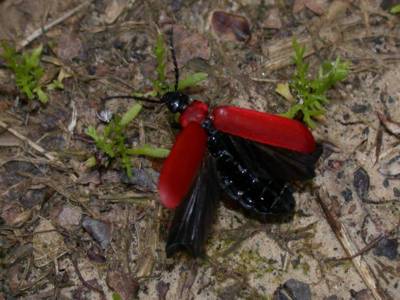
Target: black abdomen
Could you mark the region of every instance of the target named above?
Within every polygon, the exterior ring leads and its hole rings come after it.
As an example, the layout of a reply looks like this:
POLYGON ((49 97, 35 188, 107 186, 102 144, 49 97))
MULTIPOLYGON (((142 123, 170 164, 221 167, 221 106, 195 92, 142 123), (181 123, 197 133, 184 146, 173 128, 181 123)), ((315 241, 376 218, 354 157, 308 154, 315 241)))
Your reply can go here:
POLYGON ((271 217, 290 215, 294 213, 295 203, 292 194, 292 189, 287 181, 280 179, 279 175, 275 173, 280 171, 272 168, 273 164, 268 165, 268 154, 260 150, 261 145, 254 142, 230 135, 212 129, 209 130, 208 147, 211 155, 215 158, 219 183, 223 189, 231 199, 238 203, 244 209, 252 215, 264 219, 271 217))

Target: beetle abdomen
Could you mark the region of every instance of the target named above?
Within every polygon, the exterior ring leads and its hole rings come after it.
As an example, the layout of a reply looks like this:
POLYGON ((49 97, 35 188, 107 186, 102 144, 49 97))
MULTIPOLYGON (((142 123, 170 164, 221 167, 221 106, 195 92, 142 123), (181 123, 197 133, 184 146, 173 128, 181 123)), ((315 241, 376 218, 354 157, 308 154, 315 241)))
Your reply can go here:
POLYGON ((257 166, 258 161, 251 157, 249 157, 249 143, 255 143, 214 130, 209 130, 208 145, 209 151, 216 160, 218 179, 222 188, 232 200, 236 202, 249 213, 263 219, 271 217, 293 214, 295 203, 289 183, 276 178, 272 173, 279 170, 270 170, 268 165, 262 166, 257 166))

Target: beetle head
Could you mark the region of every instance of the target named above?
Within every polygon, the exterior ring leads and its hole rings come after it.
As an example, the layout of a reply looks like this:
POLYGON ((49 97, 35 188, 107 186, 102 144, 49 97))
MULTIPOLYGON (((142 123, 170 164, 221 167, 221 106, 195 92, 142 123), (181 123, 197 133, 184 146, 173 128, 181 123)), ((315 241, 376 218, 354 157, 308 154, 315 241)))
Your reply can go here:
POLYGON ((168 92, 162 96, 161 101, 163 103, 165 103, 169 110, 174 113, 179 112, 183 112, 187 106, 189 102, 189 98, 187 95, 177 91, 172 91, 174 92, 168 92))

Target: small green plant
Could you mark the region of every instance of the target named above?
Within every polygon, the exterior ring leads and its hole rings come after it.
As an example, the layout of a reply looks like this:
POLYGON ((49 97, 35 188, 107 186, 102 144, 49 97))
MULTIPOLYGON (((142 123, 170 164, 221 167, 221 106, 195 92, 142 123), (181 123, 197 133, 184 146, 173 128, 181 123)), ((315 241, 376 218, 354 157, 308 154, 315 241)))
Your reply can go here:
MULTIPOLYGON (((115 117, 107 124, 102 132, 98 132, 93 126, 89 126, 86 130, 86 134, 93 139, 98 149, 107 157, 106 166, 110 164, 112 160, 117 160, 124 169, 128 177, 132 177, 132 168, 131 157, 134 155, 144 155, 159 158, 164 158, 168 156, 169 150, 161 148, 154 148, 148 145, 146 145, 136 148, 129 148, 126 143, 127 138, 126 133, 126 128, 130 122, 132 122, 140 112, 142 108, 142 105, 137 103, 132 106, 122 117, 115 117)), ((96 157, 92 157, 87 160, 86 164, 89 166, 96 166, 96 157)))
POLYGON ((398 4, 394 5, 392 8, 391 6, 390 13, 395 14, 396 14, 400 13, 400 4, 398 4))
POLYGON ((293 47, 295 52, 294 61, 296 68, 295 72, 289 85, 281 85, 277 87, 277 92, 289 100, 294 98, 298 99, 296 103, 283 115, 292 119, 300 114, 304 123, 313 129, 315 125, 313 118, 323 115, 326 111, 324 107, 329 101, 325 93, 338 82, 343 80, 347 77, 349 70, 349 64, 341 61, 338 57, 334 62, 326 61, 320 66, 317 76, 313 79, 310 78, 309 73, 309 64, 304 62, 305 47, 299 45, 295 38, 293 41, 293 47), (290 96, 294 93, 295 97, 290 96))
MULTIPOLYGON (((41 66, 40 63, 43 47, 41 46, 38 47, 29 52, 25 52, 21 54, 17 52, 15 48, 10 46, 6 42, 2 42, 3 51, 2 56, 6 64, 6 66, 14 72, 16 84, 22 93, 26 95, 29 100, 37 99, 43 103, 48 103, 48 97, 41 82, 41 80, 44 74, 44 70, 41 66)), ((46 87, 49 89, 63 88, 62 83, 56 80, 46 87)))

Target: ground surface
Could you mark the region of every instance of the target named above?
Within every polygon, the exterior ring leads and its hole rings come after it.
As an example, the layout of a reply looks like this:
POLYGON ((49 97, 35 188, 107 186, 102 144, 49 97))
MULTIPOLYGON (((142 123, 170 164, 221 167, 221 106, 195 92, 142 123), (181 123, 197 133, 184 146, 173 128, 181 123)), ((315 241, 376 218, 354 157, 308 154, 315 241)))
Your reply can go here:
MULTIPOLYGON (((18 95, 11 72, 0 67, 0 172, 0 299, 110 299, 118 294, 124 299, 227 299, 311 299, 399 299, 400 257, 398 252, 400 209, 399 165, 400 101, 400 19, 386 12, 395 1, 275 1, 271 0, 203 1, 144 1, 124 0, 84 1, 32 1, 2 0, 0 4, 0 38, 14 41, 20 49, 29 49, 41 44, 46 45, 43 61, 48 81, 61 71, 72 75, 64 81, 64 90, 51 92, 48 105, 37 108, 16 101, 18 95), (330 93, 331 102, 326 116, 312 133, 325 145, 314 182, 300 188, 296 194, 297 210, 293 221, 287 224, 261 224, 221 205, 205 260, 193 260, 184 255, 167 259, 163 250, 171 213, 160 206, 155 186, 162 161, 134 158, 134 177, 130 181, 117 169, 111 169, 102 174, 84 168, 83 163, 95 150, 83 137, 87 125, 101 126, 96 114, 102 109, 99 99, 103 96, 149 90, 156 65, 152 52, 157 30, 164 30, 175 23, 177 57, 183 73, 203 71, 209 74, 209 80, 191 94, 213 105, 229 103, 262 111, 283 112, 290 104, 274 92, 277 83, 288 81, 293 71, 291 41, 293 35, 307 47, 311 66, 338 56, 351 62, 351 75, 330 93), (220 33, 209 21, 214 10, 221 10, 246 17, 250 25, 250 32, 239 24, 230 32, 220 33), (58 18, 63 21, 37 37, 31 34, 58 18)), ((154 108, 143 111, 130 128, 132 143, 171 147, 174 139, 167 109, 154 108)), ((106 105, 113 112, 123 112, 133 101, 113 100, 106 105)))

